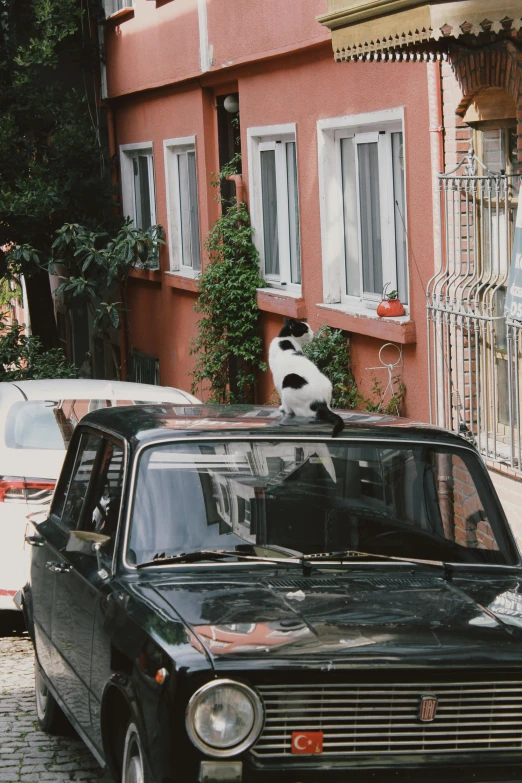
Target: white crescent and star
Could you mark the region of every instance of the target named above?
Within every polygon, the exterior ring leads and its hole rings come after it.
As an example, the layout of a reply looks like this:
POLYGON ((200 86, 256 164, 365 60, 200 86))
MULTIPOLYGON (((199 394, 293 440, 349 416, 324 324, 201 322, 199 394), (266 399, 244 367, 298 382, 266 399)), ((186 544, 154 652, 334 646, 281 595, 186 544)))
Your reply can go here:
POLYGON ((305 750, 308 746, 312 745, 312 740, 308 739, 305 734, 300 734, 295 737, 293 742, 294 746, 297 750, 305 750), (300 740, 305 740, 305 745, 300 744, 300 740))

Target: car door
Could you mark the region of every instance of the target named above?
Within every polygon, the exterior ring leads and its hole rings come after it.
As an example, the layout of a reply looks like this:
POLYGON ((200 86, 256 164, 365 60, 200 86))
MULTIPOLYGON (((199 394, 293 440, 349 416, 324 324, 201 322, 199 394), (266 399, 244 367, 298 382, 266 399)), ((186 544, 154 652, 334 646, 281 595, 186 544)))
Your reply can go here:
POLYGON ((59 695, 82 730, 90 734, 89 689, 90 655, 96 587, 91 580, 96 571, 96 563, 91 543, 89 554, 71 550, 71 533, 79 526, 102 449, 103 437, 100 433, 84 430, 80 432, 80 438, 75 465, 59 521, 60 539, 55 545, 55 559, 46 564, 54 576, 52 613, 51 654, 51 679, 59 695))
POLYGON ((125 448, 123 443, 87 432, 82 441, 77 462, 77 472, 71 483, 61 523, 68 528, 68 535, 58 568, 53 600, 53 672, 64 699, 85 732, 92 738, 90 682, 91 670, 93 624, 98 602, 110 584, 112 576, 112 555, 114 550, 123 481, 125 448), (102 543, 99 562, 94 546, 102 543))
POLYGON ((32 623, 36 652, 41 665, 47 675, 51 677, 51 665, 52 607, 55 577, 55 572, 51 570, 50 565, 59 559, 59 550, 63 543, 63 531, 59 525, 67 492, 75 468, 80 439, 76 438, 68 451, 54 495, 48 515, 37 514, 28 516, 30 523, 27 527, 26 544, 31 547, 31 558, 29 583, 24 589, 24 600, 30 613, 26 619, 32 623))

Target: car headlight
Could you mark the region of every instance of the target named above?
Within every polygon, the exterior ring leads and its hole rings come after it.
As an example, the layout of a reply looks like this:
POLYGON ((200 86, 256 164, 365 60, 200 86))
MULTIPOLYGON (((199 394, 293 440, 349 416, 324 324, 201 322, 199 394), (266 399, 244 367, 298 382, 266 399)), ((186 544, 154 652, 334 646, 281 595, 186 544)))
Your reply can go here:
POLYGON ((208 755, 216 757, 228 757, 239 754, 254 744, 262 731, 264 720, 264 713, 262 701, 255 691, 242 683, 231 680, 221 679, 207 684, 194 693, 189 702, 186 714, 186 726, 188 734, 194 745, 208 755))

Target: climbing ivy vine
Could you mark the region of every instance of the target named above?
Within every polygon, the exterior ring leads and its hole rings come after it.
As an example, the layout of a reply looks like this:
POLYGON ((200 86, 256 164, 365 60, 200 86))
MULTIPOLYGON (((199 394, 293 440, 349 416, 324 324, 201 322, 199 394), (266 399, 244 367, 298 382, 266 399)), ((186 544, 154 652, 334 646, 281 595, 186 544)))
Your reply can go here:
MULTIPOLYGON (((259 256, 253 241, 253 231, 245 204, 228 203, 218 195, 217 199, 222 203, 222 213, 209 232, 204 246, 209 260, 200 278, 198 287, 200 295, 194 309, 202 316, 198 323, 198 335, 192 342, 191 353, 196 356, 192 386, 193 393, 208 392, 208 401, 219 403, 250 403, 255 401, 255 387, 257 372, 268 368, 262 359, 262 346, 256 290, 264 285, 259 273, 259 256)), ((218 189, 222 177, 234 172, 233 162, 213 178, 211 184, 218 189)))

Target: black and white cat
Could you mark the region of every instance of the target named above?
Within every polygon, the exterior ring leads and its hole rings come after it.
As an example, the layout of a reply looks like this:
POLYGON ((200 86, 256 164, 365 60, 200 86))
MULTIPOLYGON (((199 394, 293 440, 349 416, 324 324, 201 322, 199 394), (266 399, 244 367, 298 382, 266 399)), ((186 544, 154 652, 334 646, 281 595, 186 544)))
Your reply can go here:
POLYGON ((332 438, 338 435, 344 428, 344 420, 330 409, 332 394, 332 383, 301 351, 301 346, 313 339, 314 334, 308 324, 292 319, 285 318, 283 327, 278 336, 272 340, 269 350, 269 364, 277 391, 282 401, 280 409, 284 414, 307 417, 315 414, 316 418, 333 424, 332 438))

